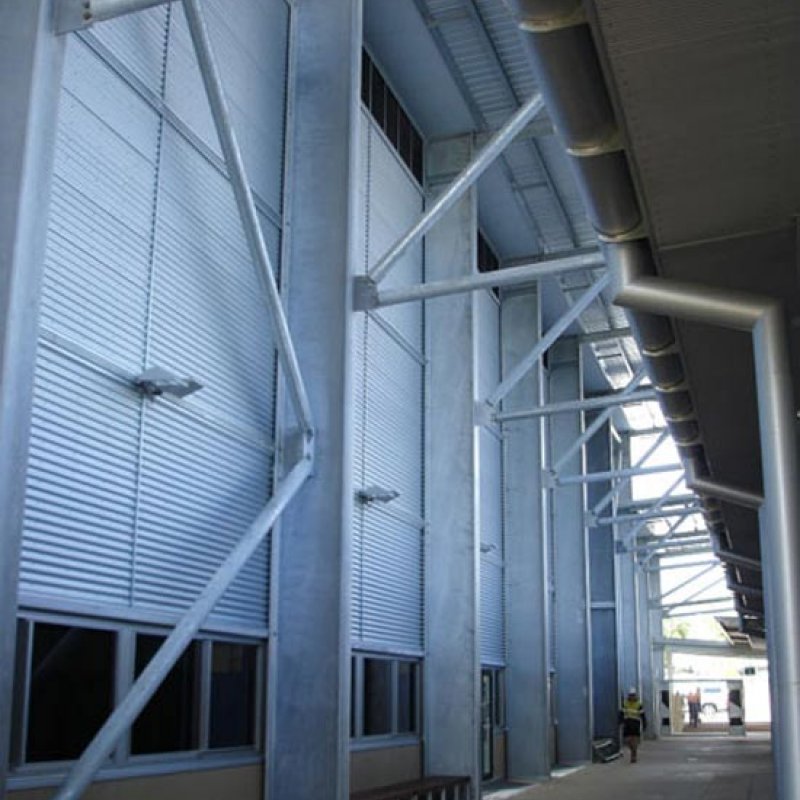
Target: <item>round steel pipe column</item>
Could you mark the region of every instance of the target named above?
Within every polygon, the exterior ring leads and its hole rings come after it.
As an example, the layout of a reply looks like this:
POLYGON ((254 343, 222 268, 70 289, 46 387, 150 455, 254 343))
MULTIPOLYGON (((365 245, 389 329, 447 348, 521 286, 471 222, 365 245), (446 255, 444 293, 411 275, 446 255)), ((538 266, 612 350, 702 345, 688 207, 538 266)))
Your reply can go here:
POLYGON ((778 800, 800 799, 800 630, 798 624, 800 604, 800 517, 797 493, 798 474, 795 444, 795 417, 785 318, 781 304, 776 299, 641 275, 641 265, 633 258, 627 258, 625 247, 608 247, 616 284, 615 303, 632 309, 752 332, 756 375, 764 491, 760 530, 769 654, 772 675, 773 745, 778 800))

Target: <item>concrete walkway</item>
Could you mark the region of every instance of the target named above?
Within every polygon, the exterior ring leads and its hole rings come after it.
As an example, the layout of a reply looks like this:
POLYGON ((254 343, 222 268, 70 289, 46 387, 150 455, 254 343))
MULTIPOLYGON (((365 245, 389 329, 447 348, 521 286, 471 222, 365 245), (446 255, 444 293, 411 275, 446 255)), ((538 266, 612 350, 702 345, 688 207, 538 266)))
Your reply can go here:
POLYGON ((767 734, 754 734, 746 738, 708 735, 687 735, 670 737, 642 744, 636 765, 620 759, 610 763, 592 765, 568 775, 537 786, 513 792, 513 800, 773 800, 771 745, 767 734))

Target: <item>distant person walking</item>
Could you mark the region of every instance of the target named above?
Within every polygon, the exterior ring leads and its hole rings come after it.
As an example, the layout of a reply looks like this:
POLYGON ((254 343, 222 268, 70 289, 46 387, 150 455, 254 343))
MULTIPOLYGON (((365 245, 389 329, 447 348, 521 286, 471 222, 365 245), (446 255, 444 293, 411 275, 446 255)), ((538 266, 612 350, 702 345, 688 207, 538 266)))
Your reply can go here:
POLYGON ((646 718, 643 705, 640 700, 636 688, 631 686, 626 697, 623 701, 619 714, 620 722, 623 727, 623 739, 630 752, 630 764, 638 761, 638 750, 642 735, 646 728, 646 718))
POLYGON ((701 691, 699 687, 687 695, 687 699, 689 714, 689 721, 690 727, 698 728, 699 720, 701 708, 701 691))

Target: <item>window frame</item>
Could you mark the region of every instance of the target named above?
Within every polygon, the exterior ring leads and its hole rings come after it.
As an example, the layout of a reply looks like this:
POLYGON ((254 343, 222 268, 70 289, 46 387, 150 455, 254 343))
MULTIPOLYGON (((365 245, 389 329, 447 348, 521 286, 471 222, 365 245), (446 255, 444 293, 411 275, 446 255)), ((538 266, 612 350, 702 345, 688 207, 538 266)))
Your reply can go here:
POLYGON ((351 654, 352 685, 350 737, 351 749, 366 749, 419 743, 422 738, 422 680, 423 660, 418 657, 364 651, 351 654), (365 663, 368 659, 391 662, 390 678, 391 685, 390 732, 381 734, 364 734, 365 695, 365 663), (414 704, 413 713, 414 731, 399 731, 399 663, 410 663, 413 668, 414 704))
MULTIPOLYGON (((123 735, 99 773, 108 778, 123 778, 141 775, 166 774, 191 769, 213 768, 262 762, 265 749, 265 715, 267 640, 201 631, 192 639, 199 644, 197 701, 198 727, 198 748, 190 750, 139 754, 131 753, 132 727, 123 735), (210 748, 211 659, 213 643, 236 644, 255 647, 255 682, 252 745, 210 748)), ((114 638, 111 682, 115 707, 126 694, 134 681, 136 636, 140 634, 165 637, 172 628, 148 623, 132 623, 21 609, 17 620, 19 645, 16 655, 12 718, 9 789, 24 789, 56 785, 75 760, 26 762, 30 703, 32 658, 36 623, 110 632, 114 638)))

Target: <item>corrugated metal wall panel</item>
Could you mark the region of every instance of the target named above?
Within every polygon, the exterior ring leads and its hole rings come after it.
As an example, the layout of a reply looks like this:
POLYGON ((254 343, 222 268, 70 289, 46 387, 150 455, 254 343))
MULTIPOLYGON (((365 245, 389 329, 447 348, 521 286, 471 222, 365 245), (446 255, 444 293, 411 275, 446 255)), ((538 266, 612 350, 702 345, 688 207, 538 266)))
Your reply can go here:
MULTIPOLYGON (((264 481, 270 470, 270 452, 211 427, 168 402, 150 404, 146 411, 146 433, 143 445, 141 483, 136 545, 134 605, 181 610, 193 600, 214 570, 248 527, 268 499, 268 484, 264 481)), ((265 625, 266 619, 267 549, 262 545, 215 610, 214 616, 240 624, 265 625)))
POLYGON ((129 599, 132 565, 139 422, 139 397, 118 381, 40 344, 37 362, 27 481, 20 586, 21 593, 51 593, 92 602, 127 603, 129 599))
MULTIPOLYGON (((68 39, 43 290, 43 339, 37 364, 35 421, 31 445, 20 596, 57 608, 64 597, 93 603, 101 613, 131 608, 145 620, 149 609, 177 612, 191 601, 211 572, 247 528, 270 494, 276 362, 267 312, 245 244, 232 193, 215 158, 185 122, 211 119, 193 59, 192 93, 176 92, 175 80, 187 77, 165 56, 178 54, 183 21, 177 5, 128 16, 68 39), (198 378, 206 388, 186 401, 144 400, 119 380, 153 364, 198 378), (168 75, 184 121, 173 126, 174 109, 164 113, 158 99, 168 75)), ((234 103, 241 104, 235 119, 261 200, 261 223, 277 268, 279 259, 288 9, 283 1, 237 3, 237 15, 226 21, 218 1, 208 20, 234 103)), ((265 544, 215 610, 214 624, 261 631, 267 623, 269 563, 265 544)))
POLYGON ((92 28, 93 37, 112 52, 150 91, 160 95, 162 85, 167 34, 167 15, 172 13, 172 7, 165 5, 126 15, 103 23, 92 28))
MULTIPOLYGON (((356 488, 377 485, 400 493, 387 510, 375 505, 357 505, 354 513, 351 620, 353 640, 360 646, 419 651, 423 647, 422 618, 423 542, 421 523, 423 512, 423 416, 422 309, 419 303, 357 317, 354 335, 354 479, 356 488)), ((374 264, 418 216, 423 208, 420 189, 371 120, 364 119, 362 130, 362 157, 360 197, 365 259, 374 264)), ((419 247, 406 254, 386 281, 396 286, 422 281, 422 253, 419 247)))
POLYGON ((384 647, 416 650, 422 648, 422 537, 420 528, 398 520, 377 506, 369 506, 364 512, 363 577, 363 641, 384 647))
POLYGON ((206 387, 190 400, 215 416, 227 418, 233 424, 270 436, 273 422, 273 390, 277 367, 269 318, 249 256, 230 187, 220 174, 178 134, 167 128, 164 136, 154 271, 154 300, 152 310, 149 362, 195 377, 206 387))
MULTIPOLYGON (((254 189, 275 213, 281 210, 283 137, 289 10, 284 0, 263 0, 259 2, 236 2, 236 13, 232 13, 229 0, 210 0, 203 4, 211 37, 245 164, 254 189)), ((221 152, 204 92, 181 4, 175 4, 170 35, 166 84, 166 100, 171 109, 217 154, 221 152)))
MULTIPOLYGON (((480 581, 481 629, 480 634, 482 662, 501 666, 505 658, 505 620, 504 557, 502 441, 498 431, 481 428, 479 435, 479 537, 482 550, 480 581)), ((479 396, 484 398, 495 389, 501 378, 500 325, 500 309, 494 295, 488 292, 479 292, 475 297, 477 332, 477 380, 479 396)))
POLYGON ((481 558, 480 617, 480 638, 481 660, 484 665, 501 666, 505 664, 505 651, 503 590, 504 572, 502 565, 498 564, 492 554, 483 554, 481 558))
POLYGON ((134 371, 141 365, 144 347, 155 166, 158 138, 158 119, 155 113, 109 70, 103 68, 80 41, 72 41, 67 52, 64 90, 61 99, 41 312, 42 325, 134 371))

